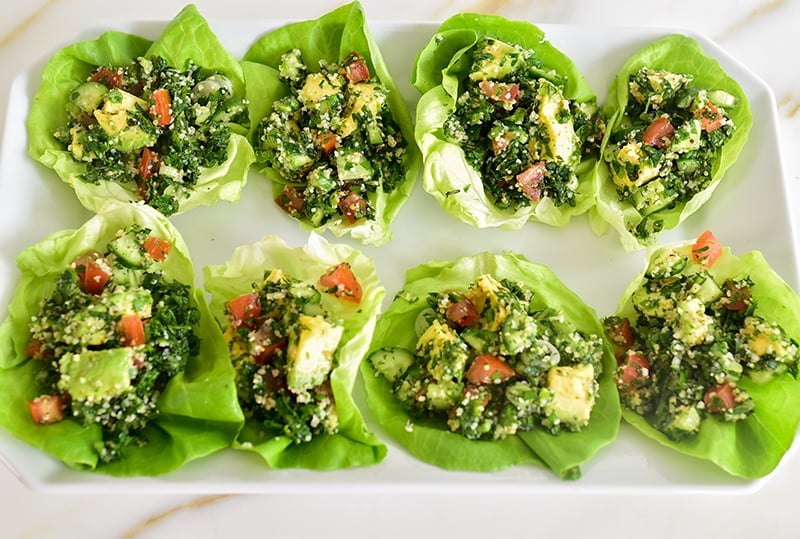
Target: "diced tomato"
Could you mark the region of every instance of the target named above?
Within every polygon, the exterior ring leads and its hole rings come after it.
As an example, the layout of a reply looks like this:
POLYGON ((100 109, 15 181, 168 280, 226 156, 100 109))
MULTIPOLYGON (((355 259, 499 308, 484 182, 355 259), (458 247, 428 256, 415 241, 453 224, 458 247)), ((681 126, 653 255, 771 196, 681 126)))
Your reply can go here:
POLYGON ((151 113, 158 126, 163 127, 169 125, 172 120, 171 98, 167 90, 163 89, 158 89, 153 91, 152 96, 154 104, 151 110, 151 113))
POLYGON ((722 246, 710 230, 706 230, 700 235, 692 246, 692 257, 694 262, 710 268, 722 254, 722 246))
POLYGON ((339 201, 338 208, 349 224, 353 224, 360 219, 365 217, 367 213, 367 201, 355 192, 350 191, 339 201))
POLYGON ((487 354, 482 354, 477 356, 467 372, 467 379, 474 384, 483 384, 498 383, 508 379, 515 375, 515 371, 506 363, 501 359, 493 355, 487 354))
POLYGON ((26 347, 24 351, 25 356, 28 357, 39 360, 43 359, 48 355, 48 351, 45 348, 43 342, 37 339, 31 339, 26 347))
POLYGON ((341 141, 340 137, 335 133, 331 131, 325 131, 317 134, 315 141, 318 147, 327 155, 329 155, 340 145, 341 141))
POLYGON ((80 281, 82 287, 85 292, 97 295, 101 293, 110 278, 110 274, 105 268, 105 264, 99 263, 104 257, 97 251, 91 250, 78 257, 75 261, 75 269, 80 281))
POLYGON ((505 104, 512 106, 516 103, 519 96, 519 84, 513 83, 503 83, 487 80, 483 80, 478 84, 481 91, 489 100, 505 104))
POLYGON ((606 329, 611 339, 616 345, 624 350, 630 349, 634 342, 634 336, 632 327, 629 319, 625 318, 617 318, 607 324, 606 329))
POLYGON ((362 56, 356 53, 351 53, 350 57, 351 61, 345 66, 345 76, 350 83, 356 83, 369 80, 370 76, 370 70, 362 56))
POLYGON ((541 199, 542 190, 540 186, 546 172, 546 164, 541 161, 536 163, 521 173, 516 176, 519 187, 526 196, 533 201, 537 201, 541 199))
POLYGON ((123 345, 129 347, 142 346, 146 341, 144 323, 139 315, 135 314, 124 314, 119 321, 119 329, 123 336, 123 345))
POLYGON ((154 236, 148 236, 143 245, 148 255, 155 261, 163 261, 169 254, 171 252, 172 246, 171 242, 154 236))
POLYGON ((660 116, 653 121, 644 131, 642 140, 647 145, 659 148, 669 145, 674 135, 675 130, 668 118, 664 116, 660 116))
POLYGON ((745 311, 750 304, 751 300, 751 293, 749 288, 745 285, 741 285, 732 280, 729 280, 724 283, 723 288, 725 295, 721 302, 725 309, 732 311, 745 311))
POLYGON ((702 129, 708 132, 712 132, 725 124, 725 117, 719 109, 710 101, 706 101, 702 107, 696 111, 695 115, 700 121, 702 129))
POLYGON ((305 202, 305 200, 299 195, 294 186, 290 185, 285 185, 280 195, 274 201, 286 212, 290 214, 295 214, 301 210, 305 202))
POLYGON ((619 377, 619 383, 624 386, 630 385, 635 382, 641 382, 646 379, 649 373, 650 363, 643 355, 629 351, 624 357, 624 363, 620 366, 621 370, 619 377))
POLYGON ((34 422, 39 425, 46 425, 62 421, 64 417, 63 409, 64 405, 61 395, 41 395, 28 402, 29 411, 34 422))
POLYGON ((92 82, 98 82, 105 85, 108 89, 122 88, 124 84, 124 78, 123 74, 124 72, 122 68, 118 68, 115 70, 111 70, 107 68, 102 68, 92 75, 89 80, 92 82))
POLYGON ((479 316, 476 308, 472 301, 467 298, 462 296, 458 301, 451 302, 447 307, 446 314, 448 320, 460 327, 467 327, 475 323, 479 316))
POLYGON ((705 394, 703 399, 706 406, 706 410, 712 413, 718 413, 730 410, 735 407, 736 403, 735 391, 733 386, 729 383, 726 383, 710 388, 705 394))
POLYGON ((146 147, 142 151, 142 153, 138 170, 139 176, 144 180, 150 179, 156 172, 160 161, 160 157, 158 153, 146 147))
POLYGON ((356 303, 360 303, 363 295, 363 290, 350 265, 347 261, 341 263, 328 269, 320 278, 319 284, 328 293, 332 293, 338 298, 356 303))
POLYGON ((503 135, 491 138, 492 149, 495 156, 500 153, 508 146, 510 142, 516 135, 512 132, 505 132, 503 135))
POLYGON ((247 293, 236 297, 227 302, 227 309, 235 326, 239 326, 244 325, 249 326, 255 318, 261 315, 261 309, 258 293, 247 293))

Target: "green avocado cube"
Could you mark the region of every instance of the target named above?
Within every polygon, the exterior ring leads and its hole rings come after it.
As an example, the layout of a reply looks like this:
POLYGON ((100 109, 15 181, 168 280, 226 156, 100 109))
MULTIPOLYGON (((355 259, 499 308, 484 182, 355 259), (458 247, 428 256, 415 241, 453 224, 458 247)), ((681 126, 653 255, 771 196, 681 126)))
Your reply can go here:
POLYGON ((58 382, 58 388, 70 394, 73 400, 92 402, 108 399, 126 392, 131 389, 131 373, 134 350, 130 348, 116 348, 112 349, 85 351, 79 354, 72 353, 63 355, 59 362, 59 368, 62 376, 58 382))

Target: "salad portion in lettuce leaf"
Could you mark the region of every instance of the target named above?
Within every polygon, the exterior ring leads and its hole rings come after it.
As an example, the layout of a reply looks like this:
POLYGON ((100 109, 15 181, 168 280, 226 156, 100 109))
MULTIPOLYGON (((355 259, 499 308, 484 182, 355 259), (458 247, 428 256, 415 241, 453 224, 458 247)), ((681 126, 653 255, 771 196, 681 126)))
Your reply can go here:
POLYGON ((800 299, 773 271, 758 251, 737 257, 721 245, 709 230, 695 240, 658 247, 650 252, 645 270, 628 285, 616 314, 603 320, 609 335, 616 347, 619 364, 615 376, 623 406, 623 417, 647 436, 676 450, 711 461, 733 475, 754 479, 771 473, 791 445, 800 421, 800 384, 797 380, 800 332, 796 314, 800 308, 800 299))
POLYGON ((370 406, 382 426, 417 458, 447 469, 490 471, 524 463, 541 462, 566 479, 580 478, 580 466, 616 437, 620 416, 619 401, 613 379, 614 362, 597 316, 547 268, 510 253, 499 255, 484 253, 450 262, 435 261, 408 271, 405 285, 377 325, 368 360, 361 364, 370 406))
POLYGON ((273 468, 336 469, 376 464, 384 458, 387 449, 367 429, 351 394, 359 366, 367 350, 385 291, 379 283, 373 262, 351 247, 329 243, 313 232, 306 246, 292 249, 281 239, 270 235, 256 243, 239 247, 225 265, 205 267, 205 287, 211 294, 211 309, 224 333, 235 370, 238 398, 247 420, 234 445, 237 449, 256 452, 273 468))
POLYGON ((655 244, 661 231, 674 228, 708 201, 728 168, 734 163, 746 140, 752 124, 752 118, 747 98, 739 84, 727 75, 717 61, 707 56, 695 40, 681 35, 672 35, 651 44, 634 54, 617 74, 612 84, 604 110, 609 122, 596 175, 598 200, 591 213, 595 228, 599 231, 611 226, 619 233, 624 248, 629 251, 655 244))
POLYGON ((258 167, 273 183, 273 191, 277 205, 309 230, 331 230, 336 236, 349 235, 363 243, 379 245, 392 239, 390 224, 409 195, 419 170, 419 153, 414 143, 412 123, 405 104, 369 31, 361 5, 355 1, 314 20, 290 24, 268 33, 256 41, 243 58, 248 98, 251 104, 252 140, 258 167))
POLYGON ((532 24, 491 15, 459 14, 445 21, 416 59, 412 82, 422 94, 417 108, 415 137, 423 155, 423 186, 450 213, 473 226, 517 229, 530 220, 563 227, 573 216, 586 212, 593 202, 591 174, 604 127, 594 94, 572 61, 547 41, 542 31, 532 24))
POLYGON ((22 275, 9 307, 9 315, 0 328, 0 389, 6 397, 0 411, 0 424, 15 436, 53 455, 70 466, 120 476, 161 474, 230 445, 244 420, 236 399, 233 374, 222 334, 211 318, 201 292, 193 288, 194 274, 185 243, 163 215, 143 204, 111 203, 79 229, 59 232, 23 251, 16 259, 22 275))
POLYGON ((50 168, 74 188, 82 205, 96 212, 108 201, 144 201, 165 215, 184 212, 200 204, 212 205, 219 200, 238 201, 254 156, 246 137, 249 123, 242 68, 238 61, 223 47, 197 9, 190 4, 170 22, 155 42, 113 30, 105 33, 96 40, 77 43, 57 52, 46 65, 27 122, 30 155, 50 168))

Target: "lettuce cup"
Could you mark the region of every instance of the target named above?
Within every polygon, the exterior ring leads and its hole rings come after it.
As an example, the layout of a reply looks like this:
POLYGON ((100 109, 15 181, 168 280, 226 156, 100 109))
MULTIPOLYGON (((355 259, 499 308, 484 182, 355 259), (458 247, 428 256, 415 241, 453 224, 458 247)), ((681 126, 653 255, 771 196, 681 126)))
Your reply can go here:
POLYGON ((585 213, 594 202, 592 171, 603 125, 593 92, 573 61, 547 41, 541 29, 527 22, 508 20, 499 16, 467 13, 456 15, 446 20, 416 58, 411 82, 422 94, 417 107, 415 137, 423 155, 423 187, 452 215, 473 226, 518 229, 530 220, 563 227, 574 216, 585 213))
POLYGON ((378 322, 368 358, 362 365, 368 403, 382 427, 415 457, 444 469, 494 471, 516 465, 536 463, 550 468, 563 479, 577 479, 581 476, 580 466, 615 439, 620 421, 619 399, 613 379, 614 361, 595 312, 570 291, 550 270, 519 255, 484 253, 451 261, 433 261, 408 271, 404 287, 378 322))
POLYGON ((159 475, 229 446, 244 422, 233 386, 234 376, 222 334, 210 315, 201 290, 195 289, 193 268, 185 242, 164 216, 144 204, 111 203, 79 229, 58 232, 19 253, 17 260, 21 278, 9 306, 9 315, 0 327, 0 391, 5 396, 0 412, 0 424, 13 435, 75 468, 119 476, 159 475))
POLYGON ((251 134, 259 171, 272 181, 275 203, 307 230, 329 230, 337 236, 348 235, 362 243, 380 245, 392 239, 391 223, 410 194, 419 171, 420 157, 414 142, 412 122, 402 95, 396 86, 367 25, 361 4, 353 2, 313 20, 289 24, 266 34, 256 41, 243 58, 253 130, 251 134))
POLYGON ((800 418, 800 384, 797 379, 800 299, 756 250, 738 257, 721 245, 709 230, 695 240, 651 248, 645 269, 627 286, 616 314, 603 320, 615 345, 619 364, 615 376, 622 402, 624 419, 652 440, 686 454, 710 461, 733 475, 750 479, 764 476, 774 470, 794 440, 800 418))
POLYGON ((236 449, 258 453, 270 468, 338 469, 376 464, 384 458, 387 449, 366 427, 351 394, 360 363, 367 350, 385 291, 379 283, 373 262, 351 247, 329 243, 313 232, 304 247, 291 248, 281 239, 270 235, 253 244, 238 247, 225 265, 205 267, 205 288, 211 293, 211 310, 224 332, 236 374, 238 398, 246 417, 245 425, 233 445, 236 449))
POLYGON ((597 201, 589 216, 596 232, 605 232, 609 226, 616 230, 625 250, 631 251, 655 244, 661 231, 673 229, 708 202, 729 167, 734 163, 746 141, 753 121, 747 97, 737 82, 727 75, 718 62, 706 54, 694 39, 676 34, 651 43, 630 57, 614 77, 604 109, 608 124, 595 177, 597 201))
POLYGON ((249 122, 241 64, 222 45, 196 7, 190 4, 168 23, 156 41, 117 31, 108 31, 95 40, 76 43, 57 52, 46 65, 27 120, 30 156, 49 168, 74 189, 80 202, 91 211, 99 211, 107 201, 144 201, 166 215, 181 213, 199 205, 212 205, 219 201, 238 202, 254 157, 246 135, 249 122))

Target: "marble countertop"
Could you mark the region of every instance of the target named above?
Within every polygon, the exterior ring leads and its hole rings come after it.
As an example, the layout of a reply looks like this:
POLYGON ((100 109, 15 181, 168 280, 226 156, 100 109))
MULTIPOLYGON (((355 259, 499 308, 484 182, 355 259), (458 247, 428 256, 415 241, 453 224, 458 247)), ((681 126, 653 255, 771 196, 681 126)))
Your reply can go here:
MULTIPOLYGON (((794 455, 762 489, 746 495, 652 493, 646 496, 615 494, 544 495, 497 492, 433 493, 424 491, 352 493, 321 489, 315 492, 259 494, 193 494, 134 493, 45 494, 26 487, 8 468, 0 466, 0 537, 16 538, 80 537, 87 538, 212 537, 489 537, 536 534, 542 537, 708 536, 743 537, 796 537, 796 486, 800 476, 800 455, 794 455)), ((560 23, 590 26, 648 26, 693 31, 709 37, 769 85, 775 97, 789 201, 795 207, 800 183, 800 74, 798 67, 800 0, 704 0, 594 2, 586 0, 407 0, 403 3, 362 0, 370 20, 439 21, 462 10, 494 13, 539 23, 560 23)), ((31 0, 4 4, 4 14, 0 23, 0 63, 3 67, 0 88, 0 125, 5 125, 11 81, 34 60, 41 61, 88 29, 133 20, 166 21, 183 8, 184 0, 141 0, 129 3, 100 0, 31 0)), ((197 0, 195 4, 208 19, 313 19, 345 2, 327 0, 273 2, 197 0)))

